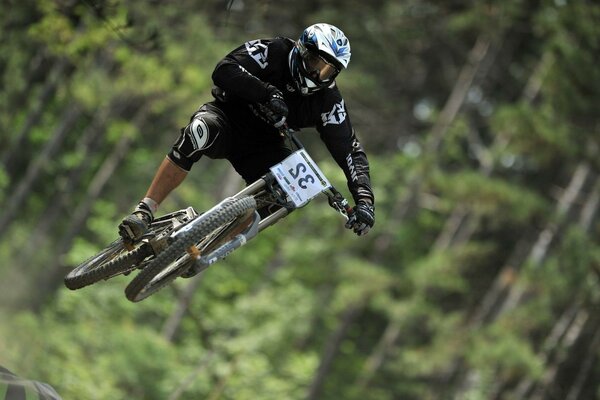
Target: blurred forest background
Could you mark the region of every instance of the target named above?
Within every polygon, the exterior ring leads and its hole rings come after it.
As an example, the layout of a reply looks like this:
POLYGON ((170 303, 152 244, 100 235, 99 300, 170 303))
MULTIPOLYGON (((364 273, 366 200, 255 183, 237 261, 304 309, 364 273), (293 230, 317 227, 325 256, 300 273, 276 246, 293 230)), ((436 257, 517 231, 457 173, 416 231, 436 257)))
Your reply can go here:
MULTIPOLYGON (((5 0, 1 4, 0 76, 0 364, 21 376, 51 383, 65 399, 308 399, 404 399, 600 399, 600 4, 591 0, 435 0, 257 1, 5 0), (377 201, 377 224, 367 237, 356 238, 324 201, 316 200, 197 278, 180 281, 138 305, 126 301, 123 290, 130 278, 120 277, 73 293, 62 286, 63 275, 116 237, 118 223, 142 197, 155 170, 193 111, 210 98, 212 68, 226 53, 246 40, 282 35, 296 39, 305 27, 318 21, 338 25, 350 38, 353 56, 349 69, 337 79, 356 129, 369 155, 377 201)), ((185 184, 161 206, 162 213, 190 205, 201 211, 243 185, 225 161, 202 160, 195 165, 185 184)), ((332 181, 344 189, 343 176, 311 129, 300 136, 332 181)))

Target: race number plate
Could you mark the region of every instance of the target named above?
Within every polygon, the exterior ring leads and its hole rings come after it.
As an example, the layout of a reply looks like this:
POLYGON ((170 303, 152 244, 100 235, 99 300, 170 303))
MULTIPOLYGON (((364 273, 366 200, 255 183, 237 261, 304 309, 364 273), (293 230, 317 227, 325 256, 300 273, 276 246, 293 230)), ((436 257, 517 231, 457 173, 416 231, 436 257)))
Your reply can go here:
POLYGON ((302 149, 295 152, 280 163, 272 167, 271 170, 279 184, 290 197, 296 207, 300 207, 304 205, 309 201, 331 186, 327 179, 305 150, 302 149))

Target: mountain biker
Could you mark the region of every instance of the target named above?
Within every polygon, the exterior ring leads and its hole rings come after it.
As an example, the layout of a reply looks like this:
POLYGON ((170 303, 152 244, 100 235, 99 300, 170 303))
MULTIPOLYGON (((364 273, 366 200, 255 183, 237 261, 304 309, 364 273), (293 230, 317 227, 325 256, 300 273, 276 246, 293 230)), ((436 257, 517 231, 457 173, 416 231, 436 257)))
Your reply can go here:
POLYGON ((374 224, 374 195, 371 187, 368 159, 352 128, 345 103, 336 85, 335 79, 341 70, 347 68, 351 55, 349 41, 341 30, 329 24, 317 23, 305 29, 298 41, 282 37, 249 41, 234 50, 218 63, 212 75, 214 101, 202 105, 193 115, 157 171, 144 199, 138 204, 133 213, 125 218, 119 226, 119 233, 125 240, 136 241, 146 232, 160 203, 183 181, 193 164, 204 155, 212 159, 226 158, 248 184, 261 177, 275 164, 280 162, 292 153, 277 129, 286 123, 295 128, 315 127, 332 156, 345 173, 350 191, 355 202, 355 219, 345 225, 359 235, 365 235, 374 224))

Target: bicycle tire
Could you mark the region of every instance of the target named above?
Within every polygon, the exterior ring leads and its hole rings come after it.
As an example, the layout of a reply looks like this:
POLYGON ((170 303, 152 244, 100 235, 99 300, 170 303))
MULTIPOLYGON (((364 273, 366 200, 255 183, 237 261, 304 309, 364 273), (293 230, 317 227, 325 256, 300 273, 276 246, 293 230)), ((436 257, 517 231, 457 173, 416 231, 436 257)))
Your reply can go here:
MULTIPOLYGON (((138 267, 147 258, 155 255, 152 247, 146 242, 141 242, 131 251, 126 248, 121 237, 113 242, 97 254, 91 257, 79 265, 66 275, 64 279, 65 286, 71 290, 75 290, 92 284, 102 280, 106 280, 117 275, 127 273, 138 267)), ((156 219, 149 227, 147 235, 155 238, 161 235, 166 234, 173 228, 172 218, 185 221, 185 217, 187 210, 181 210, 156 219)))
POLYGON ((97 255, 90 258, 67 274, 64 280, 65 286, 73 291, 95 283, 130 271, 136 268, 136 266, 146 258, 152 255, 152 250, 150 246, 145 243, 131 251, 126 250, 121 239, 114 242, 97 255), (107 261, 93 262, 101 258, 106 258, 101 255, 106 255, 112 258, 107 261))
POLYGON ((186 256, 186 249, 200 242, 203 238, 222 226, 241 216, 248 211, 256 209, 256 200, 252 197, 248 196, 238 199, 233 199, 214 210, 202 216, 207 220, 182 233, 170 244, 135 277, 125 289, 126 298, 133 302, 138 302, 155 293, 186 272, 190 266, 183 261, 186 256))

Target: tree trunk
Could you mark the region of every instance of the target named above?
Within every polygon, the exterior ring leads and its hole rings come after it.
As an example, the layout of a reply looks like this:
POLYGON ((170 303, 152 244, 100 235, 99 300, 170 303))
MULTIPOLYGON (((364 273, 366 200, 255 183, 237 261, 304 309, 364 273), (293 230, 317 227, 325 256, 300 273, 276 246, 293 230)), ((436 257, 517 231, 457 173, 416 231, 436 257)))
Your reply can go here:
MULTIPOLYGON (((585 189, 585 184, 590 174, 590 170, 587 164, 582 163, 576 169, 568 186, 556 204, 555 219, 551 219, 547 226, 538 236, 536 240, 527 253, 526 259, 520 263, 510 263, 503 269, 504 273, 499 275, 490 291, 482 303, 482 307, 477 314, 476 324, 481 323, 485 320, 492 321, 501 315, 511 311, 521 303, 525 290, 525 286, 519 283, 517 274, 523 265, 528 261, 535 269, 541 265, 549 252, 551 244, 554 238, 566 224, 566 217, 575 206, 585 189), (503 275, 510 276, 507 280, 503 275)), ((457 399, 462 399, 471 388, 479 383, 472 373, 467 374, 455 397, 457 399)), ((518 388, 517 398, 526 395, 533 385, 533 381, 523 381, 518 388)), ((550 382, 554 376, 559 363, 555 363, 546 372, 545 381, 550 382)), ((597 199, 596 192, 589 196, 583 211, 590 209, 597 199)), ((570 332, 578 332, 576 319, 567 325, 570 332)), ((555 325, 555 331, 548 339, 552 339, 560 330, 563 320, 555 325)), ((584 310, 578 310, 578 316, 583 312, 587 314, 584 310)), ((549 359, 550 355, 544 356, 549 359)), ((539 392, 536 396, 540 396, 539 392)))
MULTIPOLYGON (((460 110, 473 81, 481 66, 490 46, 490 39, 482 34, 477 40, 470 52, 466 63, 462 68, 456 83, 432 130, 427 147, 424 152, 430 160, 435 160, 443 138, 460 110)), ((399 327, 394 321, 390 321, 378 343, 366 362, 358 382, 361 388, 365 389, 371 378, 382 365, 385 355, 394 344, 400 333, 399 327)), ((409 193, 406 199, 396 204, 392 213, 393 219, 399 221, 389 226, 397 226, 418 205, 422 182, 428 171, 434 161, 425 161, 426 168, 409 183, 409 193)), ((379 237, 375 244, 377 257, 381 258, 384 251, 390 247, 394 232, 389 232, 379 237)), ((454 230, 462 223, 465 215, 457 210, 455 218, 451 222, 449 229, 454 230)), ((446 245, 448 238, 439 238, 437 246, 441 247, 446 245)))
MULTIPOLYGON (((573 305, 565 311, 554 325, 553 328, 541 347, 541 348, 547 350, 542 354, 538 355, 540 361, 546 365, 557 352, 561 343, 564 339, 567 333, 576 320, 581 308, 581 304, 578 303, 573 305)), ((515 391, 516 398, 527 398, 535 384, 533 379, 529 378, 520 382, 515 391)))
MULTIPOLYGON (((532 400, 542 400, 546 398, 551 386, 552 386, 555 381, 560 365, 567 359, 569 352, 581 335, 590 316, 590 314, 585 310, 580 310, 564 336, 564 338, 560 346, 561 347, 561 351, 557 353, 556 358, 546 369, 545 373, 538 387, 529 398, 532 400)), ((554 396, 549 396, 552 398, 557 398, 554 396)))
POLYGON ((581 363, 581 367, 574 383, 567 395, 566 400, 579 400, 585 383, 589 378, 594 365, 594 361, 597 357, 597 352, 600 347, 600 327, 597 327, 596 331, 590 343, 588 352, 586 352, 583 362, 581 363))
POLYGON ((48 78, 42 88, 41 92, 36 99, 35 105, 27 117, 27 118, 11 143, 5 147, 0 159, 0 163, 4 165, 6 171, 9 176, 14 176, 15 164, 15 157, 23 153, 20 150, 26 147, 26 140, 31 129, 41 121, 41 117, 48 104, 55 94, 58 84, 63 78, 68 64, 65 59, 61 59, 52 69, 48 78))
POLYGON ((209 352, 200 359, 197 366, 179 385, 170 395, 167 400, 178 400, 193 383, 197 376, 206 368, 207 364, 211 361, 215 353, 209 352))
POLYGON ((80 108, 73 104, 68 107, 63 116, 60 124, 56 129, 50 139, 34 161, 29 166, 24 177, 19 183, 8 199, 6 204, 2 209, 2 214, 0 214, 0 237, 7 233, 10 225, 18 216, 21 209, 32 190, 34 184, 65 139, 81 114, 80 108))
MULTIPOLYGON (((567 330, 574 324, 578 313, 586 312, 583 308, 584 300, 581 295, 577 295, 571 305, 554 326, 552 331, 541 348, 545 351, 537 356, 546 364, 555 356, 559 349, 564 352, 564 347, 560 343, 566 335, 567 330)), ((579 217, 579 224, 584 231, 588 231, 599 207, 600 194, 599 190, 600 184, 600 178, 596 178, 596 182, 591 185, 592 189, 584 204, 579 217)), ((524 398, 533 389, 536 384, 532 379, 526 379, 519 384, 515 392, 517 398, 524 398)), ((582 367, 579 376, 573 387, 571 397, 577 396, 581 388, 582 381, 589 371, 590 366, 582 367)), ((590 350, 587 354, 593 359, 597 347, 595 339, 591 341, 590 350)), ((594 270, 589 272, 589 280, 593 282, 594 270)), ((585 360, 590 360, 589 356, 585 360)))
MULTIPOLYGON (((44 240, 47 240, 49 231, 54 225, 58 219, 69 213, 66 210, 72 200, 72 194, 81 183, 83 176, 86 171, 84 164, 80 164, 78 167, 71 169, 64 188, 56 193, 56 197, 49 202, 38 221, 28 241, 28 246, 35 248, 39 248, 44 240)), ((77 145, 76 150, 81 156, 83 160, 88 160, 92 152, 95 151, 97 143, 104 133, 106 121, 109 117, 109 111, 105 109, 94 114, 94 118, 83 132, 77 145)), ((22 256, 29 257, 31 256, 21 253, 22 256)))
POLYGON ((474 79, 480 68, 490 46, 490 40, 485 34, 479 36, 474 46, 469 53, 467 61, 461 70, 453 89, 428 137, 428 141, 423 152, 427 158, 424 162, 424 167, 422 172, 412 180, 409 186, 409 192, 408 197, 403 203, 403 207, 400 212, 401 219, 411 214, 415 208, 419 203, 418 199, 420 195, 423 181, 436 161, 440 148, 443 139, 448 130, 455 119, 466 98, 468 91, 471 87, 474 79))
POLYGON ((595 219, 597 214, 600 207, 600 177, 596 177, 595 182, 592 187, 591 192, 581 211, 579 220, 579 224, 585 232, 589 232, 592 224, 595 219))
MULTIPOLYGON (((539 267, 545 259, 549 251, 551 243, 555 237, 564 226, 566 216, 575 205, 576 200, 581 196, 585 183, 590 174, 590 169, 588 165, 582 163, 577 167, 567 188, 558 201, 555 215, 561 223, 550 222, 546 227, 539 235, 536 242, 532 248, 529 255, 528 260, 534 268, 539 267)), ((500 314, 507 312, 515 308, 520 302, 523 296, 525 289, 523 285, 516 283, 512 287, 501 308, 500 314)))
MULTIPOLYGON (((476 312, 477 318, 476 323, 480 323, 484 320, 493 321, 502 314, 512 311, 520 303, 526 288, 518 280, 518 273, 526 262, 530 262, 535 267, 539 266, 546 257, 553 239, 561 227, 551 220, 543 231, 537 237, 536 241, 527 253, 527 256, 523 262, 506 265, 496 279, 491 290, 482 303, 486 308, 486 312, 481 308, 476 312)), ((559 218, 566 216, 575 204, 576 199, 580 196, 589 173, 589 169, 586 164, 581 164, 576 168, 568 187, 558 201, 554 215, 559 218)), ((479 384, 478 376, 472 371, 468 371, 454 398, 462 399, 471 388, 479 384)), ((454 366, 454 372, 458 373, 458 366, 454 366)))
POLYGON ((351 325, 358 315, 363 305, 352 304, 346 308, 342 315, 336 330, 331 333, 328 338, 320 358, 320 364, 314 376, 306 397, 307 400, 316 400, 320 398, 323 385, 332 367, 333 361, 346 334, 351 325))
MULTIPOLYGON (((162 331, 162 335, 167 341, 172 342, 178 330, 196 291, 201 283, 202 274, 199 274, 189 280, 189 282, 178 298, 176 307, 164 324, 162 331)), ((215 203, 228 196, 235 194, 235 191, 239 184, 240 180, 239 176, 233 168, 228 168, 221 182, 224 182, 217 194, 215 199, 215 203)))
MULTIPOLYGON (((45 302, 48 296, 52 293, 62 284, 63 276, 71 266, 65 265, 63 261, 71 246, 74 239, 85 226, 85 222, 89 215, 93 205, 101 195, 103 189, 119 165, 125 157, 133 141, 131 137, 127 136, 123 136, 116 144, 114 149, 101 166, 88 186, 87 196, 81 202, 71 215, 69 226, 65 234, 61 237, 56 246, 57 259, 55 264, 48 266, 37 281, 36 287, 38 288, 36 297, 31 302, 33 308, 36 309, 42 306, 45 302)), ((143 106, 133 119, 134 126, 142 126, 147 116, 147 107, 143 106)), ((118 233, 115 226, 115 234, 118 233)))
MULTIPOLYGON (((477 229, 480 222, 478 218, 472 214, 470 209, 465 208, 464 205, 458 205, 453 211, 440 235, 438 235, 433 248, 439 251, 444 250, 455 244, 463 243, 467 242, 472 235, 477 229)), ((530 76, 524 89, 521 96, 521 100, 528 103, 532 103, 539 94, 542 84, 548 68, 552 61, 551 53, 545 52, 533 72, 530 76)), ((487 151, 478 151, 475 149, 484 148, 477 137, 478 142, 478 146, 472 146, 477 157, 480 163, 479 172, 485 176, 490 176, 494 171, 494 166, 491 162, 487 151)), ((490 148, 503 148, 509 144, 500 141, 503 140, 501 136, 496 136, 490 148)))
MULTIPOLYGON (((518 242, 508 260, 505 267, 501 269, 496 278, 468 322, 469 329, 476 329, 485 323, 495 318, 499 309, 501 300, 509 287, 513 284, 517 276, 515 266, 522 265, 525 261, 532 242, 527 233, 518 242)), ((463 205, 458 205, 453 211, 435 242, 434 247, 437 251, 443 251, 453 246, 468 242, 479 226, 481 221, 479 217, 473 214, 470 209, 465 209, 463 205)), ((539 94, 544 78, 552 61, 550 53, 546 52, 541 58, 533 72, 530 76, 521 96, 521 100, 528 103, 532 103, 539 94)), ((475 146, 471 146, 480 164, 479 171, 483 176, 490 176, 494 171, 494 165, 490 161, 489 151, 483 150, 485 147, 476 135, 471 135, 471 141, 476 141, 475 146)), ((461 359, 455 359, 445 376, 447 380, 457 377, 463 364, 461 359)), ((494 149, 500 149, 505 147, 509 144, 503 141, 502 136, 497 135, 489 148, 494 149)), ((476 378, 472 373, 463 380, 461 387, 464 387, 476 378)))
POLYGON ((389 350, 395 343, 401 332, 401 324, 397 321, 393 320, 388 323, 384 332, 374 350, 369 356, 357 381, 356 386, 362 393, 368 386, 372 378, 385 361, 385 357, 389 350))

